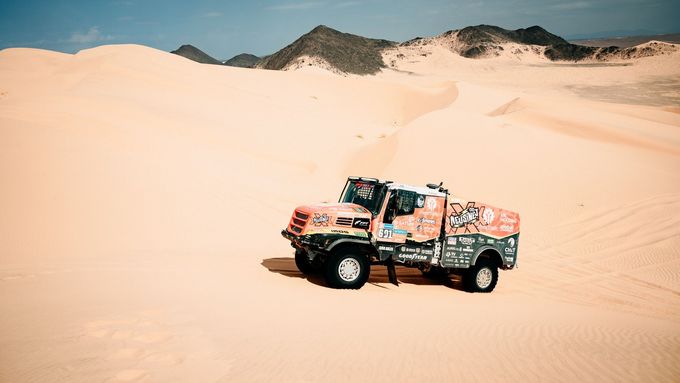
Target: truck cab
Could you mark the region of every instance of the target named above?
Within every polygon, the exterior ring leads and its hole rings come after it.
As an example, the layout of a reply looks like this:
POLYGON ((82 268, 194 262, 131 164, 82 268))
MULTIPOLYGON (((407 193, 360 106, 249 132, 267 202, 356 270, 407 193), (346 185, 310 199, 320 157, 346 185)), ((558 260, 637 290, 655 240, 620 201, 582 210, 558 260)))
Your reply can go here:
POLYGON ((322 271, 329 286, 337 288, 360 288, 368 279, 371 265, 386 265, 391 283, 398 284, 395 264, 419 268, 426 277, 444 277, 451 273, 461 275, 466 290, 474 292, 491 292, 496 285, 499 269, 511 269, 515 267, 519 232, 519 214, 486 204, 466 201, 453 197, 440 185, 415 186, 363 177, 349 177, 337 203, 306 205, 296 208, 287 227, 281 233, 295 249, 296 264, 302 273, 322 271))

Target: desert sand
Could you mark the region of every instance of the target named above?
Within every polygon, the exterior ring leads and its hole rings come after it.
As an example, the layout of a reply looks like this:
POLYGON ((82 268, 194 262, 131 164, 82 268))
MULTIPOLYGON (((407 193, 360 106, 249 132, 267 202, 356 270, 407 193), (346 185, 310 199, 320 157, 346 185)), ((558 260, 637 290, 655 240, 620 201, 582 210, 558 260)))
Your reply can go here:
POLYGON ((7 49, 0 52, 0 382, 491 382, 677 382, 680 377, 680 87, 680 54, 675 53, 610 65, 553 64, 527 54, 480 60, 463 59, 444 49, 402 51, 405 58, 375 77, 339 76, 313 66, 282 72, 203 65, 144 46, 111 44, 70 55, 33 49, 7 49), (295 269, 290 245, 279 235, 297 204, 336 200, 348 175, 372 176, 416 184, 443 181, 456 196, 484 201, 520 212, 522 220, 518 270, 501 272, 498 288, 491 294, 465 294, 455 278, 442 285, 422 278, 417 270, 399 269, 400 287, 388 283, 385 267, 374 267, 368 285, 357 291, 331 290, 317 277, 306 278, 295 269))

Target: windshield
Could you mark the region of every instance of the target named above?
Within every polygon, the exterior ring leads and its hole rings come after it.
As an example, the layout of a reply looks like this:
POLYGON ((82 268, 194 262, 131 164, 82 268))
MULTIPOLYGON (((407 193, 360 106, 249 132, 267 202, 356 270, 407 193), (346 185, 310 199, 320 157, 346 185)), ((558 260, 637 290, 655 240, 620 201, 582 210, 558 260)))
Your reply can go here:
POLYGON ((385 195, 386 188, 384 184, 354 180, 350 180, 346 186, 343 196, 341 198, 340 202, 357 204, 371 211, 373 215, 377 215, 381 207, 383 199, 385 195))

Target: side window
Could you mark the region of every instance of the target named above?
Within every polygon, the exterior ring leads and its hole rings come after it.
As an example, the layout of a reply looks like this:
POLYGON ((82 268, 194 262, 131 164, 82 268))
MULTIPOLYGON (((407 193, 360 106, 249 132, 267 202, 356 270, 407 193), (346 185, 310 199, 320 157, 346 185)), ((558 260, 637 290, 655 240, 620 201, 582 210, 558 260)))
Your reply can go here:
POLYGON ((416 192, 401 190, 390 192, 390 194, 383 221, 385 223, 392 223, 397 216, 409 215, 413 214, 416 207, 418 194, 416 192))
POLYGON ((414 213, 417 193, 410 191, 399 190, 397 197, 397 216, 410 215, 414 213))
POLYGON ((395 191, 390 193, 385 212, 383 222, 391 224, 396 216, 397 208, 397 196, 395 191))

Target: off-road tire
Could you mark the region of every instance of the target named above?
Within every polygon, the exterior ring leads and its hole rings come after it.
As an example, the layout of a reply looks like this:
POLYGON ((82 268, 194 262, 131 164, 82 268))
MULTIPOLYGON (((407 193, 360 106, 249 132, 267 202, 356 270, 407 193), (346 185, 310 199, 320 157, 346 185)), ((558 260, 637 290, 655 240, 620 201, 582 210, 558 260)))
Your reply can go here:
POLYGON ((463 285, 466 291, 473 293, 488 293, 493 291, 498 281, 498 268, 496 264, 486 259, 479 259, 474 266, 471 266, 463 276, 463 285))
POLYGON ((366 256, 344 251, 339 251, 331 254, 326 261, 324 267, 324 275, 327 285, 332 288, 343 289, 359 289, 367 282, 370 272, 370 264, 366 256))
POLYGON ((312 264, 307 256, 307 254, 304 250, 300 249, 296 249, 295 254, 295 263, 299 271, 306 275, 315 272, 314 268, 312 264))

